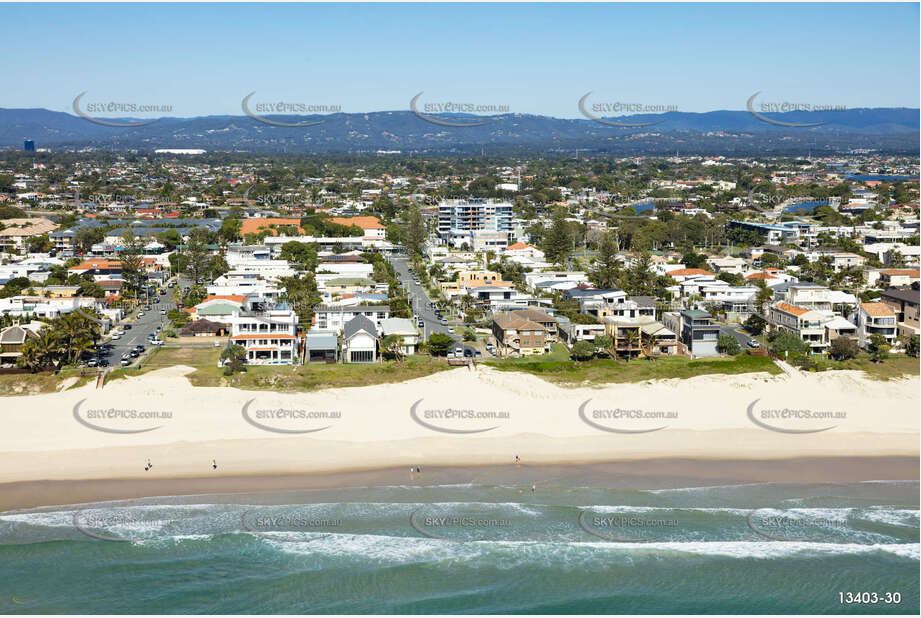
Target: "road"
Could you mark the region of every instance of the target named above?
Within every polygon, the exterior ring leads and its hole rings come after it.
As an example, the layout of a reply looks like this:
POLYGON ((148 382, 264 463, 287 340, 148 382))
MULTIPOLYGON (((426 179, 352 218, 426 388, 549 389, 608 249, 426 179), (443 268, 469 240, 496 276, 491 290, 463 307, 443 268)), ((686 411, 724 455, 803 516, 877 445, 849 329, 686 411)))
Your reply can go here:
MULTIPOLYGON (((177 306, 172 300, 172 293, 175 288, 171 288, 165 296, 158 296, 159 300, 157 304, 151 303, 151 311, 140 317, 134 313, 111 329, 122 331, 123 335, 118 341, 111 341, 114 347, 111 353, 107 358, 113 368, 119 367, 121 358, 124 353, 129 352, 138 344, 144 345, 148 353, 152 347, 147 338, 148 333, 155 333, 156 326, 161 326, 162 331, 168 330, 168 320, 166 315, 161 314, 161 310, 169 311, 177 306), (132 328, 128 330, 123 329, 125 324, 130 324, 132 328)), ((132 359, 135 364, 139 359, 132 359)))
POLYGON ((461 326, 453 323, 446 325, 441 324, 430 305, 431 300, 423 286, 414 282, 408 258, 403 256, 391 256, 390 259, 398 278, 408 293, 410 302, 415 316, 423 318, 424 327, 424 339, 427 340, 430 335, 436 333, 448 334, 463 347, 476 351, 477 347, 468 343, 461 342, 461 335, 449 332, 453 326, 461 326))
POLYGON ((749 343, 753 338, 749 335, 733 328, 733 327, 720 325, 720 335, 728 335, 736 338, 743 350, 750 348, 749 343))

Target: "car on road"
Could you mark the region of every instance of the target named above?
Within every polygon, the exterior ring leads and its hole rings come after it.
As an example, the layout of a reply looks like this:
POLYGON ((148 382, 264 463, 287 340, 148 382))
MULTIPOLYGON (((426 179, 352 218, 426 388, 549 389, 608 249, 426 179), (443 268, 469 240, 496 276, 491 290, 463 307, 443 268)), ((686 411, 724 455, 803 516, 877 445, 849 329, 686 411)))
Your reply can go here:
POLYGON ((463 352, 463 356, 466 357, 473 357, 474 355, 474 351, 470 348, 464 348, 463 352))
POLYGON ((98 362, 98 366, 101 367, 109 367, 110 363, 107 359, 100 359, 98 362))
POLYGON ((447 320, 443 317, 442 316, 439 320, 440 324, 445 325, 447 324, 447 320))
POLYGON ((99 360, 98 358, 90 358, 86 363, 87 368, 88 367, 97 367, 99 360))
POLYGON ((748 342, 748 346, 751 348, 758 348, 760 347, 760 343, 753 339, 748 342))
POLYGON ((422 318, 418 318, 420 319, 417 319, 417 326, 420 328, 424 328, 424 321, 422 318))
POLYGON ((122 358, 120 362, 120 365, 124 367, 130 365, 132 361, 130 357, 128 358, 122 358))
POLYGON ((460 357, 464 356, 464 348, 460 346, 457 346, 454 350, 455 356, 460 357))
POLYGON ((143 317, 145 315, 145 311, 142 311, 138 312, 138 317, 143 317))
POLYGON ((139 357, 140 353, 138 350, 134 349, 129 352, 129 356, 132 358, 136 358, 139 357))
POLYGON ((161 309, 160 314, 162 315, 166 315, 166 313, 167 313, 165 309, 161 309))
POLYGON ((111 339, 114 340, 120 340, 122 336, 122 334, 120 333, 114 333, 111 335, 111 339))
POLYGON ((157 338, 150 340, 150 344, 154 346, 159 346, 163 345, 164 342, 158 338, 157 338))
POLYGON ((122 326, 124 330, 130 330, 133 328, 131 324, 126 324, 122 326))

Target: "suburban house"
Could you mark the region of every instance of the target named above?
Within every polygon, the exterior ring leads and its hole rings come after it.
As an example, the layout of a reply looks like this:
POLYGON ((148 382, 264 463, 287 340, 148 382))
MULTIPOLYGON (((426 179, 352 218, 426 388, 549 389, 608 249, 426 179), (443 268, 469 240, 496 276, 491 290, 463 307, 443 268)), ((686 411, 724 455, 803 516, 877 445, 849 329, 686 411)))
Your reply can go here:
POLYGON ((896 314, 887 304, 880 302, 860 303, 852 320, 857 328, 858 343, 861 348, 868 349, 870 345, 870 339, 872 335, 882 335, 890 346, 896 342, 897 330, 896 314))
POLYGON ((319 332, 309 331, 306 335, 306 344, 307 350, 306 361, 312 363, 334 363, 338 361, 339 342, 337 334, 333 332, 319 332))
POLYGON ((371 320, 375 327, 375 333, 379 329, 382 321, 390 316, 390 307, 386 305, 336 305, 324 304, 317 307, 315 312, 316 330, 342 332, 346 323, 358 316, 363 316, 371 320))
POLYGON ((647 316, 631 317, 623 317, 609 316, 604 318, 606 334, 612 338, 613 348, 617 356, 623 358, 633 358, 641 356, 672 355, 680 352, 676 333, 651 317, 647 316))
POLYGON ((887 287, 899 287, 908 286, 919 282, 919 269, 887 269, 879 271, 879 285, 887 287))
POLYGON ((715 356, 719 354, 716 348, 719 332, 719 326, 712 323, 712 316, 707 311, 691 309, 678 312, 668 312, 663 315, 663 321, 666 327, 678 334, 680 342, 684 345, 688 353, 695 357, 715 356))
POLYGON ((813 354, 824 353, 828 345, 825 323, 829 321, 829 315, 818 311, 800 307, 781 301, 771 306, 769 310, 769 322, 782 331, 792 332, 809 345, 813 354))
POLYGON ((5 364, 15 364, 21 355, 22 347, 27 339, 37 337, 37 334, 31 329, 18 325, 14 325, 0 330, 0 365, 5 364))
POLYGON ((399 337, 401 341, 401 350, 404 355, 411 355, 417 352, 420 338, 418 330, 411 320, 406 318, 388 318, 381 321, 381 326, 380 333, 383 338, 391 335, 399 337))
POLYGON ((561 340, 569 346, 579 341, 594 341, 596 337, 606 335, 606 328, 604 324, 579 324, 571 322, 559 324, 559 335, 561 340))
POLYGON ((524 356, 549 352, 549 346, 547 342, 547 330, 543 325, 519 315, 519 311, 501 313, 493 316, 492 327, 492 332, 496 342, 497 351, 499 356, 524 356))
POLYGON ((344 325, 342 333, 342 354, 343 362, 350 363, 373 363, 377 361, 378 330, 374 322, 364 315, 359 314, 352 318, 344 325))
POLYGON ((245 347, 247 364, 259 365, 274 364, 294 364, 298 361, 299 343, 297 335, 298 315, 284 304, 273 307, 267 307, 265 301, 247 300, 245 310, 234 312, 230 318, 231 330, 230 343, 245 347))
POLYGON ((226 324, 201 318, 191 322, 179 332, 183 336, 210 337, 220 337, 226 335, 230 327, 226 324))
POLYGON ((912 336, 921 334, 921 322, 919 322, 919 290, 917 285, 912 288, 891 288, 882 292, 879 300, 888 306, 896 314, 899 336, 912 336))
POLYGON ((246 297, 241 295, 210 295, 197 305, 187 309, 191 320, 194 321, 205 319, 218 322, 229 323, 232 313, 241 311, 246 300, 246 297))

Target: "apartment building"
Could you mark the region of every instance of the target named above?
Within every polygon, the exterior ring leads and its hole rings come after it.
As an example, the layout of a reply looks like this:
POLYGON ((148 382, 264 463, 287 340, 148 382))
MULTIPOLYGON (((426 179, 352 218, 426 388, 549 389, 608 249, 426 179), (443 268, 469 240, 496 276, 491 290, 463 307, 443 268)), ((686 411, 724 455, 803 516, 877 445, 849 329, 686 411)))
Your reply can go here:
POLYGON ((438 207, 438 222, 437 229, 440 239, 450 246, 459 247, 465 243, 471 247, 478 243, 483 245, 479 250, 500 250, 508 247, 509 235, 512 230, 512 206, 511 202, 488 199, 469 199, 465 200, 443 200, 438 207))

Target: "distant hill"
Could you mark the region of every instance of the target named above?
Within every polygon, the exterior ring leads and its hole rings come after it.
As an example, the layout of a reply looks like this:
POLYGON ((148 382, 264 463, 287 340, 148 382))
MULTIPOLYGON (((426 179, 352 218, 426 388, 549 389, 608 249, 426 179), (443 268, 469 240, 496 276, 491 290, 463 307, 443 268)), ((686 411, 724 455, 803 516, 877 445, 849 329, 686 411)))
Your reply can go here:
MULTIPOLYGON (((588 119, 567 119, 521 114, 502 114, 477 127, 451 127, 427 122, 410 111, 336 114, 325 116, 266 116, 285 123, 324 121, 315 126, 283 127, 263 123, 248 116, 210 116, 190 118, 160 118, 154 123, 136 127, 106 127, 71 114, 40 109, 0 109, 0 148, 22 148, 24 138, 35 140, 36 146, 56 149, 95 148, 115 150, 152 150, 158 148, 202 148, 212 151, 338 153, 385 150, 438 153, 532 153, 579 150, 623 155, 688 153, 737 155, 842 152, 852 149, 870 149, 899 154, 917 154, 919 149, 919 110, 908 108, 875 108, 828 112, 792 112, 770 115, 771 119, 789 123, 828 122, 818 127, 787 127, 763 122, 747 111, 680 112, 612 117, 618 123, 657 123, 649 126, 631 128, 610 126, 588 119)), ((479 117, 439 115, 435 118, 452 122, 471 122, 479 117)))

